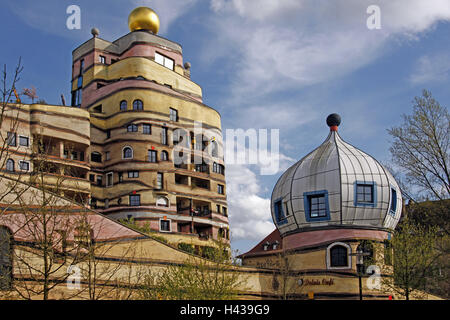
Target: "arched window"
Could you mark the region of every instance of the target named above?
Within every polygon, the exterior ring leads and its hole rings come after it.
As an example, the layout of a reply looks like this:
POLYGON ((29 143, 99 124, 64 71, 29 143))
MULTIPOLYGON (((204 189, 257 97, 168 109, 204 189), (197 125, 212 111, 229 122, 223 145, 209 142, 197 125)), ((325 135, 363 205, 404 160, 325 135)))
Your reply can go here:
POLYGON ((0 226, 0 290, 10 290, 12 286, 12 241, 11 232, 6 227, 0 226))
POLYGON ((15 170, 15 164, 13 160, 12 159, 8 159, 6 163, 6 170, 10 172, 14 172, 15 170))
POLYGON ((141 100, 137 99, 135 101, 134 99, 133 106, 133 110, 143 110, 143 102, 141 100))
POLYGON ((123 100, 120 102, 120 110, 122 111, 126 111, 127 109, 127 101, 123 100))
POLYGON ((156 206, 170 207, 169 206, 169 201, 167 197, 158 197, 156 202, 156 206))
POLYGON ((168 158, 168 152, 166 151, 162 151, 161 154, 161 161, 166 161, 170 160, 168 158))
POLYGON ((123 150, 123 159, 132 159, 133 157, 133 149, 130 147, 125 147, 123 150))
POLYGON ((334 268, 339 269, 351 268, 351 259, 350 255, 351 251, 351 248, 347 243, 338 242, 330 245, 327 249, 327 266, 330 270, 334 268))

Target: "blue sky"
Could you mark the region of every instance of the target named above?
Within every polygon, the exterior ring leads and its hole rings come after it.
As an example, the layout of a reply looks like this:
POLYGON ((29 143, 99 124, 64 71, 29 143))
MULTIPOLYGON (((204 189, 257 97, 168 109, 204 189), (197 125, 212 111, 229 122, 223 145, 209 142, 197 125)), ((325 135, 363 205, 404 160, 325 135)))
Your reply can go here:
POLYGON ((342 118, 340 133, 344 139, 385 163, 389 161, 389 137, 385 129, 401 124, 401 114, 411 112, 413 98, 425 88, 431 90, 435 98, 447 107, 450 100, 449 82, 450 72, 450 0, 337 0, 333 1, 317 0, 128 0, 103 1, 25 0, 18 1, 3 0, 0 6, 1 38, 0 63, 12 71, 20 55, 25 68, 18 88, 36 86, 39 97, 51 104, 59 104, 61 92, 70 99, 71 51, 90 38, 91 27, 98 27, 102 38, 112 41, 128 32, 127 19, 129 12, 138 5, 150 6, 159 14, 161 23, 160 35, 183 45, 184 61, 192 62, 192 79, 203 87, 205 103, 221 112, 223 129, 231 128, 280 129, 280 171, 273 175, 261 176, 258 165, 233 165, 227 167, 227 186, 233 248, 245 252, 274 229, 270 214, 270 197, 272 189, 282 171, 320 144, 329 132, 324 120, 329 113, 338 112, 342 118), (81 7, 81 30, 67 30, 66 25, 66 9, 71 3, 81 7), (379 5, 381 12, 381 29, 369 30, 366 25, 368 5, 379 5))

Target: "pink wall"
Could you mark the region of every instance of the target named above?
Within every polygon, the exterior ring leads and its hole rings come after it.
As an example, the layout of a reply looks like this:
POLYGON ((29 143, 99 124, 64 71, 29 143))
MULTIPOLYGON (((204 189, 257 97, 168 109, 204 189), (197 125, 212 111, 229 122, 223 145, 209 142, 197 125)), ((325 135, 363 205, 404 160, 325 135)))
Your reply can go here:
POLYGON ((319 230, 315 231, 301 232, 283 237, 283 248, 286 250, 297 248, 301 248, 320 245, 322 244, 350 239, 369 239, 382 241, 386 239, 388 235, 387 231, 375 230, 347 229, 334 229, 330 230, 319 230))

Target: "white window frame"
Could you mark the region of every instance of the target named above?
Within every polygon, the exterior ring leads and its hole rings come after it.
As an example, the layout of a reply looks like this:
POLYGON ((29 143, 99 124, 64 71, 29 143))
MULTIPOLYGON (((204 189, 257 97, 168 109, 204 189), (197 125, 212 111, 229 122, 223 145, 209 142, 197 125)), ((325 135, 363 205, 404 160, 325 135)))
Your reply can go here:
POLYGON ((30 166, 30 162, 29 161, 19 160, 19 170, 23 172, 29 172, 31 168, 30 166), (28 170, 26 170, 22 169, 21 164, 23 163, 27 163, 28 165, 28 170))
POLYGON ((344 269, 351 269, 352 267, 352 257, 350 254, 352 253, 352 249, 350 245, 346 243, 340 242, 336 242, 331 244, 327 247, 326 254, 326 259, 327 269, 335 270, 344 269), (334 246, 338 246, 337 245, 343 246, 347 248, 347 266, 337 267, 332 267, 331 264, 331 250, 334 246))
POLYGON ((159 221, 159 231, 162 232, 172 232, 172 223, 171 225, 172 220, 170 219, 164 219, 160 218, 159 221), (165 230, 162 230, 161 227, 161 221, 169 221, 169 231, 165 230))
POLYGON ((170 207, 170 201, 168 197, 164 196, 158 196, 156 202, 156 206, 159 207, 170 207), (165 199, 167 202, 167 206, 165 205, 159 205, 158 203, 159 199, 165 199))
POLYGON ((175 63, 174 59, 172 59, 158 52, 155 52, 155 62, 173 71, 174 71, 175 63))

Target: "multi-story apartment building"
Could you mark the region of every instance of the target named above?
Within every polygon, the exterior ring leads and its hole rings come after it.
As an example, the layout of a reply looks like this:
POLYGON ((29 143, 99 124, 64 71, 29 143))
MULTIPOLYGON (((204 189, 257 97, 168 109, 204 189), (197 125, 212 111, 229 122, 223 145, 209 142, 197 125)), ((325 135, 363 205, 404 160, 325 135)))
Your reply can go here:
MULTIPOLYGON (((49 176, 65 175, 79 184, 63 192, 67 196, 75 196, 99 212, 116 219, 132 218, 139 224, 147 223, 152 230, 167 234, 188 235, 208 239, 222 237, 229 239, 225 176, 220 113, 202 102, 202 88, 190 79, 190 63, 183 63, 182 47, 176 43, 156 35, 160 23, 144 17, 151 9, 141 7, 132 12, 129 19, 130 33, 112 42, 101 39, 97 29, 92 30, 93 37, 73 51, 72 82, 72 106, 23 105, 19 108, 26 124, 18 128, 16 142, 24 135, 30 139, 35 132, 54 166, 46 168, 49 176), (59 168, 60 164, 70 168, 70 174, 59 168)), ((16 167, 31 157, 32 149, 23 150, 23 146, 10 146, 11 159, 16 167)), ((33 166, 30 162, 28 170, 33 172, 33 166)))

